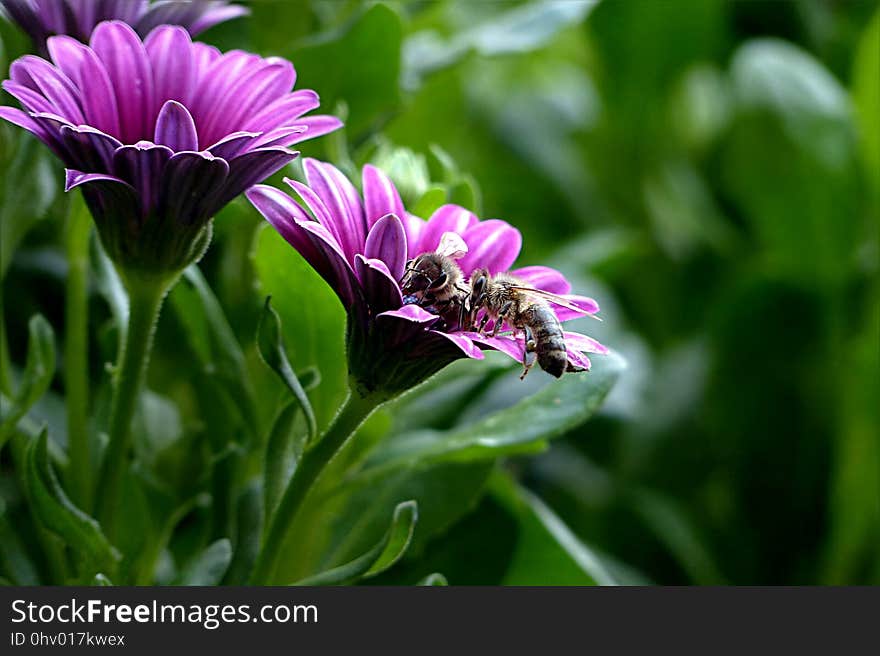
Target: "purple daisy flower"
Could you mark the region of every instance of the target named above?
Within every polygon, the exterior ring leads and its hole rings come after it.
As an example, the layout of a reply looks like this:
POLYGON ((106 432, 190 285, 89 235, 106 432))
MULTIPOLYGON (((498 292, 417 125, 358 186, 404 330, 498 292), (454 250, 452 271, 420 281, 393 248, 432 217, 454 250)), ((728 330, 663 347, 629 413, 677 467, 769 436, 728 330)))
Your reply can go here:
POLYGON ((210 220, 221 208, 247 188, 273 174, 297 156, 288 146, 336 130, 342 123, 332 116, 302 116, 320 105, 316 92, 304 89, 291 91, 297 77, 293 65, 280 58, 263 58, 236 50, 224 54, 212 46, 192 42, 188 32, 180 26, 158 26, 143 42, 128 24, 111 20, 97 25, 87 46, 68 36, 51 36, 47 43, 53 64, 30 54, 13 62, 3 88, 18 100, 26 111, 0 106, 0 117, 28 130, 42 140, 66 165, 66 190, 81 188, 109 254, 122 268, 165 271, 180 271, 193 257, 194 244, 204 235, 210 220))
MULTIPOLYGON (((300 198, 299 202, 272 186, 256 185, 245 195, 266 219, 305 258, 335 291, 348 313, 347 343, 350 372, 364 395, 381 389, 391 396, 412 387, 456 359, 464 357, 483 359, 482 348, 496 349, 522 362, 526 347, 523 335, 500 334, 495 337, 461 330, 456 326, 439 328, 439 316, 416 304, 405 304, 400 285, 408 261, 421 254, 436 251, 444 233, 457 233, 469 249, 457 262, 466 277, 480 267, 492 274, 506 271, 539 290, 564 296, 570 306, 553 308, 560 321, 596 313, 599 309, 594 299, 570 294, 570 286, 562 274, 548 267, 532 266, 510 270, 521 249, 521 234, 504 220, 480 220, 471 212, 457 205, 443 205, 427 221, 407 213, 393 184, 383 172, 369 165, 363 168, 363 199, 351 182, 334 166, 311 159, 303 160, 307 184, 285 179, 300 198)), ((585 335, 565 331, 564 337, 572 370, 589 370, 590 362, 586 353, 608 353, 605 347, 585 335)))
POLYGON ((104 20, 118 20, 128 23, 143 37, 156 27, 165 24, 181 26, 194 36, 217 24, 249 13, 248 8, 238 5, 232 5, 224 1, 204 1, 100 0, 0 0, 0 4, 11 19, 29 35, 39 52, 47 54, 46 43, 49 37, 55 35, 68 35, 82 42, 87 42, 95 26, 104 20))

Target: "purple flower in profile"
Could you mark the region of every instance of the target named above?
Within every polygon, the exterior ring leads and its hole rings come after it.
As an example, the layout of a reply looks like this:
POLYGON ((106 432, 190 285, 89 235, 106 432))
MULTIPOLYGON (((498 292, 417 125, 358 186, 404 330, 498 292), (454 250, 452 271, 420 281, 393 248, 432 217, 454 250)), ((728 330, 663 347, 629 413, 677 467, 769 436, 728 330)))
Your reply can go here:
POLYGON ((248 8, 238 5, 232 5, 227 2, 198 0, 194 1, 112 0, 0 0, 0 4, 11 19, 29 35, 39 52, 47 54, 46 42, 49 37, 55 35, 67 35, 86 43, 97 24, 106 20, 118 20, 128 23, 143 37, 156 27, 165 24, 181 26, 194 36, 217 24, 249 13, 248 8))
POLYGON ((129 25, 115 20, 98 24, 87 47, 69 36, 51 36, 47 43, 53 64, 36 56, 25 56, 13 62, 3 88, 18 100, 25 111, 0 106, 0 117, 34 133, 66 164, 66 189, 81 188, 109 255, 125 269, 178 271, 192 260, 196 242, 201 242, 211 218, 239 193, 276 172, 298 155, 288 147, 337 129, 342 123, 332 116, 302 116, 319 105, 318 95, 310 90, 291 91, 297 77, 293 65, 280 58, 264 58, 236 50, 224 54, 212 46, 192 42, 187 31, 177 26, 158 26, 143 42, 129 25))
MULTIPOLYGON (((407 213, 392 182, 382 171, 365 165, 362 176, 363 197, 343 174, 330 164, 304 159, 307 184, 285 179, 299 197, 299 202, 272 186, 256 185, 245 194, 254 206, 332 287, 348 312, 347 346, 350 372, 364 395, 380 390, 392 395, 412 387, 456 359, 485 357, 480 347, 500 350, 522 363, 525 348, 524 338, 503 334, 494 337, 460 330, 457 326, 439 328, 438 316, 416 304, 405 304, 400 285, 408 261, 420 254, 436 250, 444 233, 454 232, 463 239, 469 251, 457 262, 465 276, 482 267, 492 274, 509 271, 520 251, 521 234, 503 220, 479 220, 473 213, 457 205, 445 205, 436 210, 427 221, 407 213)), ((509 272, 539 290, 565 296, 571 307, 554 307, 559 321, 597 313, 598 305, 588 297, 570 295, 570 286, 560 272, 544 266, 530 266, 509 272)), ((571 368, 584 371, 591 367, 585 352, 606 353, 608 349, 587 336, 565 331, 564 336, 571 368)))

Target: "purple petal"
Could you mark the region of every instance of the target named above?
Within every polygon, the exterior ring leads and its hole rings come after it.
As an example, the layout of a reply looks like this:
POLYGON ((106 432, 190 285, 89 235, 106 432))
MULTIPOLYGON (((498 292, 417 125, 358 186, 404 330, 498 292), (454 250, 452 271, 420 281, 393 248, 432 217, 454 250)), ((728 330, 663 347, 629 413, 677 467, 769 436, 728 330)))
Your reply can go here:
POLYGON ((265 185, 256 185, 246 192, 246 197, 267 220, 306 260, 331 287, 336 293, 348 310, 353 310, 356 303, 363 304, 363 296, 353 270, 343 255, 337 242, 324 226, 309 219, 307 215, 295 201, 279 190, 265 185))
POLYGON ((194 57, 196 76, 196 88, 198 88, 207 73, 215 62, 223 56, 220 50, 213 46, 198 42, 194 42, 192 46, 194 57))
POLYGON ((309 187, 297 181, 284 177, 284 181, 299 195, 306 207, 312 214, 315 220, 322 224, 333 236, 337 244, 341 247, 342 242, 339 222, 335 220, 321 198, 309 187))
POLYGON ((93 51, 89 50, 85 58, 81 69, 83 77, 88 80, 88 92, 83 94, 83 101, 86 117, 91 125, 117 138, 121 137, 121 122, 115 91, 109 73, 104 65, 93 51))
POLYGON ((255 184, 264 180, 280 170, 297 156, 297 152, 280 147, 273 147, 254 150, 229 161, 229 174, 225 183, 225 188, 219 199, 218 210, 241 193, 255 184))
POLYGON ((467 276, 476 268, 481 267, 488 269, 492 274, 508 270, 519 254, 522 238, 518 230, 501 220, 492 219, 480 222, 467 230, 462 236, 469 248, 468 254, 458 262, 467 276))
POLYGON ((415 304, 409 304, 401 307, 395 310, 386 311, 376 316, 401 319, 414 324, 429 324, 437 321, 437 316, 429 312, 423 308, 415 304))
POLYGON ((594 339, 579 333, 569 332, 564 332, 564 338, 566 345, 568 351, 573 351, 595 353, 604 355, 609 353, 609 349, 594 339))
POLYGON ((45 40, 48 33, 47 27, 41 17, 37 12, 35 7, 26 0, 4 0, 3 6, 10 18, 24 30, 31 38, 34 43, 39 43, 45 40))
POLYGON ((88 48, 81 42, 67 35, 51 36, 47 41, 47 48, 53 63, 81 90, 85 88, 81 67, 87 55, 88 48))
POLYGON ((355 271, 362 284, 368 304, 375 314, 400 308, 402 304, 401 293, 397 281, 390 273, 384 262, 377 259, 368 259, 359 254, 355 258, 355 271))
POLYGON ((245 129, 257 131, 266 132, 283 127, 289 127, 299 123, 298 119, 302 114, 319 106, 319 97, 314 91, 302 88, 274 101, 245 122, 245 129))
POLYGON ((211 218, 211 211, 215 207, 216 199, 222 189, 229 171, 228 162, 205 152, 182 152, 173 155, 166 163, 159 188, 159 215, 187 225, 193 225, 205 222, 211 218))
POLYGON ((241 131, 231 133, 206 149, 216 156, 229 160, 253 148, 261 134, 257 132, 245 132, 241 131))
POLYGON ((144 42, 145 47, 151 66, 157 102, 161 104, 168 100, 175 100, 186 106, 191 102, 196 83, 196 62, 193 56, 193 46, 190 36, 185 29, 178 26, 165 25, 152 31, 144 42))
MULTIPOLYGON (((152 144, 148 146, 136 145, 124 146, 116 150, 113 159, 115 173, 134 187, 141 198, 142 207, 148 214, 158 203, 158 198, 163 177, 163 171, 167 163, 172 156, 172 150, 166 146, 152 144)), ((192 192, 180 190, 181 195, 187 195, 192 192)))
POLYGON ((104 174, 88 173, 67 169, 65 191, 79 187, 94 219, 100 228, 99 232, 104 240, 106 236, 127 229, 135 229, 143 214, 139 196, 131 185, 116 177, 104 174))
POLYGON ((181 104, 169 99, 163 106, 157 118, 154 142, 167 146, 173 151, 195 151, 198 147, 198 139, 195 124, 187 109, 181 104))
POLYGON ((193 101, 188 106, 197 124, 202 142, 206 145, 217 141, 230 132, 237 130, 240 126, 231 126, 233 129, 223 129, 218 123, 225 112, 230 110, 230 105, 239 99, 230 97, 230 92, 236 84, 248 78, 265 65, 264 61, 258 56, 240 51, 231 51, 222 55, 212 62, 199 78, 193 101))
POLYGON ((316 138, 332 132, 342 127, 344 123, 335 116, 323 115, 310 116, 300 117, 295 120, 295 125, 303 125, 308 128, 306 132, 300 135, 294 143, 316 138))
POLYGON ((176 2, 157 3, 152 4, 149 10, 138 20, 136 25, 139 33, 146 34, 159 25, 170 24, 183 26, 188 32, 194 36, 217 24, 249 13, 248 9, 240 5, 226 5, 221 3, 199 2, 186 3, 176 2))
POLYGON ((190 33, 195 36, 215 25, 232 19, 250 14, 250 9, 241 5, 225 5, 211 8, 205 12, 189 26, 190 33))
POLYGON ((333 166, 307 157, 303 163, 308 185, 321 199, 328 210, 336 228, 334 232, 348 260, 353 261, 354 254, 362 252, 365 240, 366 230, 358 193, 351 183, 333 166))
POLYGON ((274 146, 281 146, 286 147, 298 141, 298 136, 308 129, 304 126, 290 126, 275 129, 264 134, 257 139, 253 147, 260 148, 274 146))
POLYGON ((464 333, 447 333, 431 330, 430 335, 439 336, 449 341, 463 352, 468 357, 473 359, 482 360, 485 356, 478 346, 464 333))
POLYGON ((292 87, 296 77, 292 64, 284 60, 274 59, 269 65, 254 66, 252 70, 244 74, 228 91, 229 98, 234 99, 234 103, 219 104, 205 119, 207 133, 229 132, 229 129, 221 126, 232 126, 236 129, 245 123, 248 117, 288 92, 292 87))
POLYGON ((30 114, 31 119, 41 127, 51 140, 51 144, 54 150, 68 167, 78 168, 82 161, 77 157, 77 153, 68 150, 68 145, 60 131, 65 127, 73 128, 74 126, 64 118, 55 114, 43 112, 34 112, 30 114))
POLYGON ((128 183, 118 177, 107 174, 99 173, 88 173, 72 169, 65 169, 65 192, 68 192, 75 188, 85 184, 100 182, 105 182, 117 184, 130 188, 132 193, 136 192, 128 183))
POLYGON ((586 315, 594 315, 599 311, 599 307, 595 300, 588 297, 576 295, 564 295, 564 298, 582 310, 578 311, 556 305, 552 306, 560 322, 582 317, 586 315))
POLYGON ((97 172, 113 172, 113 156, 115 151, 123 145, 118 140, 90 126, 69 126, 65 125, 60 128, 60 134, 67 151, 72 157, 74 161, 82 162, 81 169, 97 172))
POLYGON ((392 278, 397 281, 402 278, 406 263, 406 237, 403 226, 399 218, 393 214, 388 214, 375 222, 366 239, 364 254, 367 258, 375 258, 384 262, 392 278))
POLYGON ((107 21, 99 24, 92 35, 90 45, 102 62, 107 72, 114 91, 120 119, 120 132, 118 136, 123 143, 134 143, 142 139, 153 135, 154 106, 153 91, 153 76, 148 57, 142 42, 132 28, 126 24, 118 21, 107 21))
POLYGON ((591 367, 591 362, 589 357, 577 351, 569 350, 567 354, 570 365, 574 371, 589 371, 591 367))
POLYGON ((382 312, 376 316, 376 328, 384 336, 386 348, 393 348, 420 338, 424 339, 426 332, 426 328, 437 321, 438 317, 413 304, 403 306, 398 309, 382 312))
POLYGON ((10 70, 10 76, 12 80, 42 94, 54 108, 52 111, 73 123, 84 123, 84 118, 79 99, 79 92, 69 78, 48 62, 38 57, 26 55, 12 63, 10 70))
POLYGON ((314 247, 311 239, 302 231, 298 227, 298 222, 305 222, 311 220, 307 213, 289 196, 276 188, 266 185, 256 185, 244 194, 263 217, 310 263, 317 262, 321 255, 314 247))
POLYGON ((548 267, 540 266, 529 266, 509 271, 510 273, 537 288, 551 293, 563 295, 569 293, 571 289, 571 285, 560 272, 548 267))
POLYGON ((2 88, 19 101, 23 108, 29 112, 37 112, 54 113, 55 107, 40 93, 22 84, 9 80, 2 82, 2 88))
POLYGON ((417 244, 414 242, 409 257, 413 258, 422 253, 436 251, 443 233, 452 232, 462 235, 472 226, 478 223, 476 215, 462 207, 456 205, 448 204, 440 207, 433 213, 427 223, 422 227, 417 244))
POLYGON ((385 173, 370 165, 363 166, 362 177, 363 191, 365 207, 365 217, 369 229, 381 218, 389 214, 393 214, 402 220, 406 216, 406 212, 398 192, 390 179, 385 173))
POLYGON ((0 118, 1 118, 17 126, 28 130, 49 146, 55 150, 56 154, 60 153, 58 141, 56 135, 34 120, 26 113, 16 108, 2 106, 0 109, 0 118))
POLYGON ((518 363, 522 363, 525 350, 525 343, 522 337, 514 338, 511 336, 501 336, 491 337, 473 332, 462 333, 467 336, 475 342, 504 353, 512 358, 518 363))

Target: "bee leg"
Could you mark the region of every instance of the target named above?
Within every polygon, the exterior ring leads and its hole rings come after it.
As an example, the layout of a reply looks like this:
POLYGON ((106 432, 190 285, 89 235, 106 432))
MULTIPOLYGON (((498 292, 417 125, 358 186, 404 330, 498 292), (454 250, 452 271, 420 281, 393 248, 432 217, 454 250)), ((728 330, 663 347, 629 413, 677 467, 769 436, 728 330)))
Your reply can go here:
POLYGON ((468 328, 472 328, 476 320, 476 316, 486 296, 485 291, 488 282, 486 275, 480 275, 471 281, 471 291, 469 299, 469 307, 470 315, 468 321, 468 328))
POLYGON ((467 306, 465 302, 460 302, 459 311, 459 329, 466 331, 470 329, 470 320, 467 306))
POLYGON ((491 335, 493 337, 497 336, 504 322, 506 316, 510 310, 514 302, 509 300, 503 304, 501 308, 499 309, 491 335))
POLYGON ((525 349, 522 362, 524 369, 519 380, 523 380, 535 363, 537 358, 536 347, 536 342, 530 328, 526 327, 524 328, 525 342, 525 349))
POLYGON ((478 327, 477 332, 482 335, 486 325, 491 318, 488 312, 482 318, 478 327))

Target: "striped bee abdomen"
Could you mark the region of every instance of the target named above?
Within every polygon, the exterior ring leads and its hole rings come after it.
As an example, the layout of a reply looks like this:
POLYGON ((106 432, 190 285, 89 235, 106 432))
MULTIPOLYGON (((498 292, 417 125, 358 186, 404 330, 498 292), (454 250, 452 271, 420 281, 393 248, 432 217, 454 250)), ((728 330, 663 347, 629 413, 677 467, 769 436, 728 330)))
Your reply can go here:
POLYGON ((535 342, 535 347, 538 363, 544 371, 558 378, 566 371, 568 361, 566 348, 561 325, 552 309, 546 304, 532 304, 527 310, 528 319, 527 323, 532 332, 535 342))

